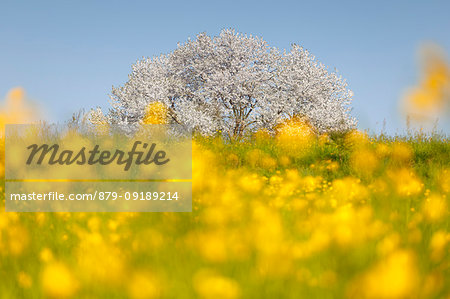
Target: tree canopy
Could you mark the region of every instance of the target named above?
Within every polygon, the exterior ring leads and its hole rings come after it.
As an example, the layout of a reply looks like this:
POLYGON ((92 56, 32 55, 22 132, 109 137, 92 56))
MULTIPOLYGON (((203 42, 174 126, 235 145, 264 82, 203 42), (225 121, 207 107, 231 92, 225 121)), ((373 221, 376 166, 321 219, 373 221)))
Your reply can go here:
POLYGON ((343 131, 353 128, 357 121, 350 115, 352 97, 352 93, 347 87, 347 83, 335 72, 331 72, 305 49, 296 44, 292 45, 290 51, 282 51, 269 45, 261 38, 242 34, 230 29, 225 29, 217 37, 211 37, 204 33, 197 34, 196 38, 178 46, 173 52, 156 57, 139 59, 132 67, 132 71, 127 82, 123 86, 113 87, 111 95, 112 107, 106 117, 111 124, 130 124, 142 122, 147 112, 146 107, 155 102, 161 103, 167 107, 168 123, 177 123, 205 135, 212 135, 219 132, 230 138, 238 138, 262 128, 271 131, 278 123, 295 116, 304 118, 317 132, 343 131))

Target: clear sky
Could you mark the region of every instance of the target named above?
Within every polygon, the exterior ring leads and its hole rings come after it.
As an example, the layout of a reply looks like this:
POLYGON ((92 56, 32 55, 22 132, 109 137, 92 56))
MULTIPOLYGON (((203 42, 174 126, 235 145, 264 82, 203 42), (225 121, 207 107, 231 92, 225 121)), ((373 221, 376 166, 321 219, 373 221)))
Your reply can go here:
POLYGON ((272 46, 287 48, 293 43, 298 43, 308 49, 322 62, 332 69, 336 68, 347 80, 355 95, 353 104, 354 114, 359 120, 361 129, 380 130, 385 118, 388 131, 393 133, 403 127, 404 121, 399 118, 397 105, 398 100, 405 88, 416 83, 418 76, 417 49, 423 41, 432 41, 441 45, 450 54, 450 1, 269 1, 60 1, 1 1, 0 3, 0 98, 4 97, 9 89, 16 86, 23 86, 31 98, 43 105, 52 121, 64 121, 79 109, 100 106, 106 109, 110 105, 108 96, 112 85, 121 85, 126 81, 132 63, 144 56, 152 56, 172 51, 178 43, 203 31, 215 36, 224 28, 232 27, 241 32, 261 36, 272 46))

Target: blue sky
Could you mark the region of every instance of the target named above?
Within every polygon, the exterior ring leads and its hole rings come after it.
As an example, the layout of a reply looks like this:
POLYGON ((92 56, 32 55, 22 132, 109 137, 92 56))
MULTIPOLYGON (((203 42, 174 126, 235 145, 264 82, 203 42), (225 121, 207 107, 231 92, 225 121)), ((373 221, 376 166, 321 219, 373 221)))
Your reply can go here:
POLYGON ((108 96, 112 85, 121 85, 126 81, 132 63, 144 56, 153 56, 173 50, 177 44, 204 31, 214 36, 224 28, 232 27, 241 32, 261 36, 273 46, 286 49, 293 43, 298 43, 312 52, 319 60, 345 77, 354 93, 353 113, 359 120, 361 129, 380 130, 385 118, 388 132, 394 133, 404 127, 404 121, 398 115, 398 100, 405 88, 414 84, 418 77, 417 50, 422 42, 432 41, 441 45, 450 54, 450 1, 403 1, 394 1, 159 1, 4 1, 0 2, 0 98, 4 97, 9 89, 16 86, 24 86, 30 98, 44 106, 50 120, 63 122, 79 109, 100 106, 106 109, 110 105, 108 96))

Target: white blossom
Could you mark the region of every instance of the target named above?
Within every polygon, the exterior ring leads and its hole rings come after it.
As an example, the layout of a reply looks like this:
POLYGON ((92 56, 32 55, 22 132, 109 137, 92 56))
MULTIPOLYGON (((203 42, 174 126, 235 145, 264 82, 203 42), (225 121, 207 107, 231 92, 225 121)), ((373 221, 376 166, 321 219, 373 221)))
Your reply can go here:
POLYGON ((334 72, 330 72, 307 51, 298 45, 293 45, 289 52, 270 47, 263 39, 238 33, 231 29, 225 29, 218 36, 212 38, 204 33, 199 34, 195 39, 179 45, 174 51, 166 55, 138 60, 132 67, 132 71, 127 82, 121 87, 113 88, 111 98, 114 102, 107 117, 110 122, 117 124, 139 123, 145 113, 145 108, 151 103, 156 101, 164 103, 168 108, 171 123, 181 124, 187 128, 205 135, 212 135, 219 132, 230 138, 239 138, 250 132, 263 128, 271 131, 275 125, 287 118, 297 115, 307 118, 312 126, 319 132, 341 131, 353 128, 356 124, 356 120, 350 116, 352 94, 344 80, 334 72))

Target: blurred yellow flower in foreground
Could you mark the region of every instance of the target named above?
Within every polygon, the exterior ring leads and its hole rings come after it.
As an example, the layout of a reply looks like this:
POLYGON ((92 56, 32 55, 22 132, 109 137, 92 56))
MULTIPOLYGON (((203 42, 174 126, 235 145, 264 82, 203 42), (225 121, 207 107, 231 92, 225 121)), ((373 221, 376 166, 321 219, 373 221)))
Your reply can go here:
POLYGON ((151 273, 145 272, 140 271, 135 273, 132 276, 129 284, 128 285, 128 293, 131 298, 136 299, 142 299, 159 298, 161 294, 160 283, 151 273))
POLYGON ((53 254, 49 248, 45 248, 43 249, 42 249, 39 256, 41 261, 44 262, 49 262, 53 260, 53 254))
POLYGON ((431 258, 435 261, 438 261, 444 257, 447 244, 449 244, 450 242, 450 234, 443 230, 441 230, 434 233, 430 241, 431 258))
POLYGON ((9 249, 9 253, 13 256, 18 256, 23 254, 28 246, 30 242, 30 237, 28 232, 23 226, 19 224, 15 224, 15 225, 9 228, 7 232, 9 237, 7 242, 9 249))
POLYGON ((447 110, 444 107, 450 103, 450 67, 443 54, 443 50, 436 45, 428 44, 423 47, 421 53, 421 58, 423 65, 421 82, 416 86, 407 91, 403 105, 404 112, 415 120, 422 121, 433 121, 438 116, 442 114, 441 112, 447 110))
POLYGON ((197 293, 201 298, 214 299, 232 299, 240 297, 240 293, 241 293, 239 285, 235 281, 231 279, 214 273, 214 272, 207 270, 200 270, 194 277, 193 282, 194 288, 197 293))
POLYGON ((100 282, 107 285, 117 285, 122 282, 126 265, 125 264, 124 256, 120 249, 106 241, 102 234, 95 232, 91 233, 84 233, 80 234, 81 241, 77 249, 77 255, 78 265, 80 269, 84 274, 83 277, 87 282, 94 283, 94 280, 97 284, 100 282), (96 250, 91 250, 91 248, 96 248, 96 250))
POLYGON ((450 193, 450 169, 446 169, 442 170, 438 177, 438 182, 442 191, 446 193, 450 193))
POLYGON ((26 288, 26 289, 31 287, 32 285, 32 278, 26 273, 22 271, 18 274, 17 279, 19 284, 22 288, 26 288))
POLYGON ((5 101, 1 103, 0 112, 0 132, 4 131, 5 124, 18 124, 31 123, 35 122, 39 119, 40 115, 40 109, 31 103, 27 100, 25 91, 22 87, 17 87, 10 90, 6 97, 5 101))
POLYGON ((420 279, 414 254, 408 250, 397 250, 379 262, 367 273, 362 277, 356 280, 349 290, 349 297, 354 298, 394 299, 399 298, 413 298, 419 286, 420 279))
POLYGON ((401 168, 399 169, 391 170, 387 173, 389 178, 391 179, 395 186, 397 193, 402 196, 407 196, 416 195, 421 192, 423 188, 423 184, 417 176, 411 169, 405 168, 401 168))
POLYGON ((448 208, 447 203, 445 198, 437 194, 431 194, 425 201, 423 207, 423 211, 426 218, 428 220, 431 222, 436 222, 442 219, 445 219, 448 214, 448 208))
POLYGON ((43 271, 41 276, 42 288, 46 296, 53 298, 65 298, 70 297, 74 295, 78 288, 78 282, 69 270, 64 264, 60 263, 53 263, 46 266, 43 271))

